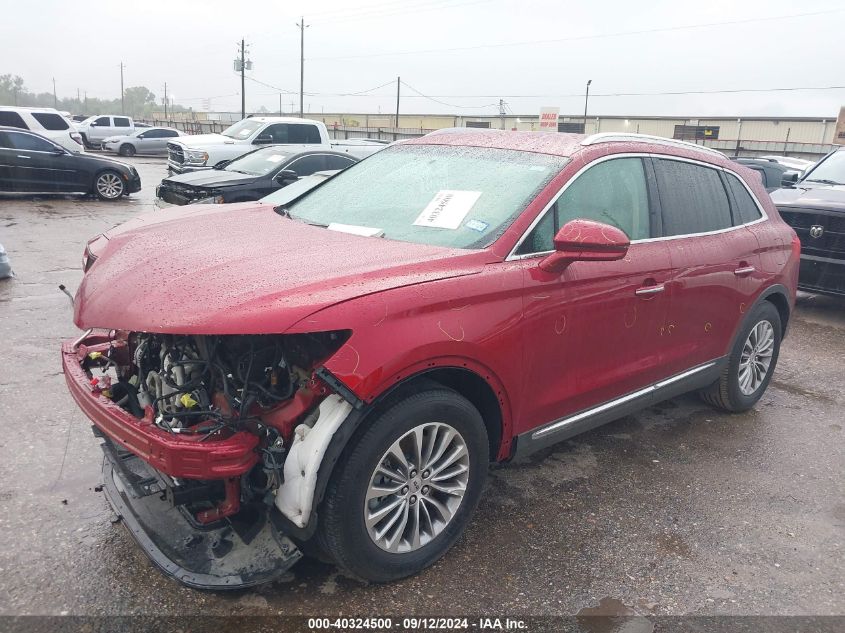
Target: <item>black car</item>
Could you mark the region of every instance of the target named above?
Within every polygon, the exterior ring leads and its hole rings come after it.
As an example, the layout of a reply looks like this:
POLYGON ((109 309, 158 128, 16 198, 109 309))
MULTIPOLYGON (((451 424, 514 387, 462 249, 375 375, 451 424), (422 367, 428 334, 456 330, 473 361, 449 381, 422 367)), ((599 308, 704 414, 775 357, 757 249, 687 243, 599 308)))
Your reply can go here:
POLYGON ((73 153, 42 136, 32 132, 9 127, 0 127, 0 193, 74 193, 93 194, 104 200, 114 200, 141 190, 141 182, 137 170, 133 167, 115 160, 85 153, 73 153))
POLYGON ((759 158, 745 158, 741 157, 732 159, 732 160, 747 167, 760 174, 764 186, 769 193, 783 186, 784 173, 795 172, 792 169, 779 163, 773 159, 759 158))
POLYGON ((797 233, 801 242, 801 260, 799 278, 799 289, 818 293, 845 296, 845 146, 830 153, 792 186, 775 191, 771 196, 782 217, 797 233))
POLYGON ((221 203, 250 201, 257 200, 301 178, 319 171, 341 170, 357 162, 356 158, 344 153, 322 150, 315 150, 293 153, 283 146, 271 146, 258 149, 212 169, 187 173, 165 178, 157 189, 157 196, 166 203, 181 205, 197 201, 221 203))

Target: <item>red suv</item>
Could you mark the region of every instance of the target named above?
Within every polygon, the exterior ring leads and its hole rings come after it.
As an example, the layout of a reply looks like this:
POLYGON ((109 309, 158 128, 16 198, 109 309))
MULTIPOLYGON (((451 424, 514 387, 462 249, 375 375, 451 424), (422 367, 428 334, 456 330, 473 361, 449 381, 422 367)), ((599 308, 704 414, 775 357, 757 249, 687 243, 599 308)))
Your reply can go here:
POLYGON ((165 572, 194 587, 240 587, 270 580, 287 570, 305 551, 326 557, 357 577, 384 582, 417 572, 440 558, 461 534, 480 498, 489 462, 511 460, 677 394, 698 390, 707 402, 731 412, 754 406, 770 382, 795 298, 800 246, 753 172, 704 147, 646 136, 449 131, 395 144, 281 206, 253 203, 191 207, 140 218, 90 241, 83 262, 86 273, 75 300, 75 323, 88 332, 61 350, 69 390, 103 440, 105 492, 141 546, 165 572))

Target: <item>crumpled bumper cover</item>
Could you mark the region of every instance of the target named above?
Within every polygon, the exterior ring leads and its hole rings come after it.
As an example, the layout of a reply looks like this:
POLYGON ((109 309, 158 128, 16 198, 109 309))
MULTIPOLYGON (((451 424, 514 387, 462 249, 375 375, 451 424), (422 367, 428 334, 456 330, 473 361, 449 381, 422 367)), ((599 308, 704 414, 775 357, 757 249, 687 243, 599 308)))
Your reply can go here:
POLYGON ((269 582, 285 574, 302 556, 292 541, 280 531, 273 508, 249 506, 233 518, 207 526, 200 526, 190 518, 190 514, 172 505, 159 490, 168 484, 148 465, 132 454, 115 446, 109 439, 104 437, 103 490, 111 506, 144 552, 164 573, 193 588, 219 590, 238 589, 269 582))
POLYGON ((86 338, 76 350, 71 342, 64 342, 62 349, 62 363, 67 385, 72 396, 80 408, 102 433, 117 445, 127 449, 161 472, 179 478, 207 480, 231 478, 243 475, 255 465, 259 458, 257 450, 258 437, 243 430, 226 438, 200 442, 197 437, 175 435, 161 430, 147 420, 136 418, 113 402, 100 394, 91 387, 89 377, 79 362, 89 351, 107 342, 107 337, 94 335, 86 338))

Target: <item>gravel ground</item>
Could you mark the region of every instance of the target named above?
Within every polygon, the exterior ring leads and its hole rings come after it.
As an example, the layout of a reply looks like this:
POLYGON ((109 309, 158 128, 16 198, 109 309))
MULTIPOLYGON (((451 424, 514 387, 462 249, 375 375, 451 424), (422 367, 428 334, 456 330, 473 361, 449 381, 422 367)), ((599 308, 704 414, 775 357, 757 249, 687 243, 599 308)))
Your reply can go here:
POLYGON ((467 533, 441 562, 418 576, 388 585, 366 585, 345 577, 331 566, 306 560, 295 567, 293 580, 224 595, 190 590, 161 575, 143 555, 94 488, 99 482, 101 453, 85 419, 68 395, 60 369, 59 342, 76 334, 68 299, 56 289, 61 282, 74 290, 79 282, 81 253, 87 238, 152 207, 155 183, 165 174, 163 159, 135 157, 145 190, 117 203, 67 198, 0 198, 0 241, 8 250, 17 278, 0 282, 0 527, 9 538, 0 551, 0 614, 157 615, 212 614, 519 614, 634 613, 644 615, 845 615, 843 548, 845 518, 843 442, 845 370, 845 302, 809 295, 800 298, 772 385, 754 410, 738 416, 719 413, 692 396, 681 397, 610 424, 520 462, 492 469, 481 505, 467 533))

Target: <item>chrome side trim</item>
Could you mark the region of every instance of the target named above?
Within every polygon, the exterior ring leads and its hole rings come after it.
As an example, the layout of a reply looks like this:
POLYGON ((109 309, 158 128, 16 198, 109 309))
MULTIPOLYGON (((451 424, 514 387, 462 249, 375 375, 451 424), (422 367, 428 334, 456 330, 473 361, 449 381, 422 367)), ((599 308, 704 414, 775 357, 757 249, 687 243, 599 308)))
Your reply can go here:
POLYGON ((715 366, 717 361, 712 361, 678 374, 616 399, 574 415, 555 421, 531 433, 531 439, 536 440, 558 431, 570 425, 593 416, 610 410, 638 398, 649 394, 715 366))
POLYGON ((601 143, 629 141, 636 142, 645 142, 653 144, 692 149, 716 155, 724 159, 726 155, 716 149, 680 140, 651 135, 633 133, 617 132, 610 132, 608 133, 597 133, 589 136, 580 142, 581 146, 587 146, 601 143))
MULTIPOLYGON (((553 197, 531 224, 527 228, 511 250, 505 261, 514 261, 544 256, 555 251, 518 254, 516 252, 531 232, 570 185, 588 169, 602 162, 613 159, 638 157, 643 158, 655 158, 673 160, 695 164, 730 174, 738 179, 748 192, 761 214, 760 218, 751 222, 712 231, 689 234, 646 238, 630 241, 631 245, 645 243, 683 239, 693 237, 715 235, 737 230, 758 224, 769 219, 768 215, 754 193, 745 181, 742 176, 731 169, 706 162, 688 158, 662 154, 637 152, 613 154, 602 157, 584 166, 569 179, 553 197)), ((721 154, 721 158, 727 158, 721 154)))

